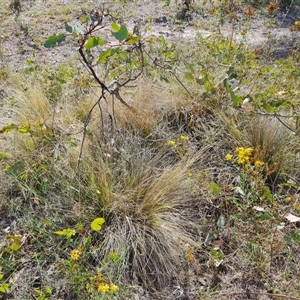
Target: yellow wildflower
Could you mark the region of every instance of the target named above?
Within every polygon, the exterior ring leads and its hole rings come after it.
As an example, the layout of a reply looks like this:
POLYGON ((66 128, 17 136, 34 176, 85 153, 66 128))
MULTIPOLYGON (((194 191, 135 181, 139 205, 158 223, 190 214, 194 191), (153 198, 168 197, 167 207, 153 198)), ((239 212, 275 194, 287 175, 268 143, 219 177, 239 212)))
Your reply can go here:
POLYGON ((112 283, 109 287, 109 291, 113 293, 118 291, 119 289, 119 287, 113 284, 112 283))
POLYGON ((188 178, 192 177, 192 173, 190 172, 188 172, 187 175, 187 177, 190 177, 188 178))
POLYGON ((110 291, 110 287, 109 285, 104 283, 100 283, 97 288, 98 292, 105 293, 110 291))
POLYGON ((176 142, 171 140, 170 139, 167 143, 168 145, 172 147, 175 146, 176 146, 176 142))
POLYGON ((233 155, 229 153, 225 156, 225 158, 227 161, 231 161, 233 157, 233 155))
POLYGON ((249 163, 250 157, 253 151, 253 148, 249 148, 239 147, 234 151, 237 153, 238 158, 237 162, 239 163, 237 164, 245 164, 245 165, 249 163))
POLYGON ((259 160, 256 160, 254 164, 256 168, 257 167, 259 168, 262 167, 264 164, 264 162, 259 160))
POLYGON ((19 128, 18 131, 20 133, 28 133, 30 129, 30 125, 26 124, 23 123, 19 128))
POLYGON ((4 168, 4 171, 8 171, 12 168, 11 167, 10 165, 6 165, 4 168))
POLYGON ((287 198, 286 196, 286 201, 291 201, 292 199, 292 197, 288 196, 287 198))
POLYGON ((73 249, 70 254, 70 258, 73 262, 74 261, 78 260, 82 253, 82 251, 79 247, 78 249, 73 249))
POLYGON ((181 135, 180 138, 180 140, 185 141, 185 142, 189 141, 189 137, 187 136, 181 135))

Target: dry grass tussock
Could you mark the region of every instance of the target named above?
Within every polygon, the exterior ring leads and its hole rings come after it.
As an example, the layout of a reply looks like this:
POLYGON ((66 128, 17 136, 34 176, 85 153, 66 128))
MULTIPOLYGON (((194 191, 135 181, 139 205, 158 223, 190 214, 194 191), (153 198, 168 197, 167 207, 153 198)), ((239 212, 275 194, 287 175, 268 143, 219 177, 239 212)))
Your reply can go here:
MULTIPOLYGON (((281 175, 285 175, 288 178, 297 178, 296 170, 299 165, 298 152, 299 154, 299 136, 295 134, 284 125, 280 121, 274 117, 270 116, 254 115, 250 116, 243 113, 228 116, 222 112, 219 113, 219 117, 223 122, 225 126, 229 140, 235 147, 251 147, 255 149, 254 154, 255 159, 263 161, 265 164, 265 173, 272 184, 278 183, 281 175)), ((289 120, 285 119, 286 124, 292 128, 293 126, 289 120)))
MULTIPOLYGON (((75 167, 77 162, 80 145, 82 124, 77 120, 76 111, 71 104, 59 103, 54 108, 46 96, 44 91, 39 84, 20 76, 15 76, 14 81, 7 88, 11 104, 10 108, 13 112, 11 122, 15 126, 14 130, 3 134, 2 138, 6 139, 7 146, 10 150, 3 164, 10 166, 19 166, 14 174, 15 179, 22 179, 23 188, 30 194, 47 193, 51 187, 54 187, 61 179, 61 183, 75 176, 75 167)), ((22 187, 12 186, 16 191, 22 187)), ((9 184, 6 188, 11 191, 9 184)), ((6 174, 1 174, 6 178, 6 174)))
MULTIPOLYGON (((244 135, 253 148, 257 149, 257 154, 258 158, 267 163, 271 167, 278 169, 273 171, 281 171, 289 173, 292 167, 295 166, 295 154, 299 152, 299 138, 290 130, 274 117, 258 116, 251 119, 248 130, 247 125, 243 127, 246 129, 244 135)), ((287 125, 289 125, 288 121, 287 125)))
POLYGON ((101 262, 103 258, 113 252, 117 252, 123 263, 110 266, 110 272, 116 276, 120 276, 124 282, 128 281, 137 284, 141 284, 148 289, 154 289, 166 287, 177 275, 183 262, 186 245, 190 244, 194 247, 198 247, 197 240, 197 226, 192 220, 197 218, 199 201, 191 191, 199 189, 197 182, 188 176, 188 172, 194 168, 201 169, 201 160, 205 155, 205 149, 201 149, 194 158, 188 161, 172 164, 165 160, 162 154, 151 155, 146 152, 133 154, 130 160, 123 163, 119 163, 117 168, 108 173, 104 169, 105 162, 101 161, 101 156, 96 160, 89 161, 85 168, 90 193, 94 191, 90 205, 90 212, 97 207, 107 216, 107 224, 99 240, 100 249, 97 253, 96 259, 101 262))
MULTIPOLYGON (((122 262, 110 266, 109 272, 112 278, 119 278, 123 282, 141 284, 148 289, 164 288, 175 279, 182 267, 187 245, 197 246, 197 224, 192 221, 197 218, 199 208, 197 196, 199 189, 203 188, 199 181, 188 176, 188 172, 198 172, 206 154, 206 149, 202 148, 193 156, 178 163, 178 159, 166 145, 167 138, 159 144, 162 148, 154 148, 142 138, 146 131, 152 132, 165 114, 176 109, 176 101, 169 98, 164 102, 161 91, 149 88, 137 91, 133 102, 135 109, 144 116, 137 117, 125 108, 118 107, 116 115, 117 124, 124 135, 115 135, 117 147, 113 155, 109 155, 101 133, 103 128, 99 127, 99 110, 94 112, 84 148, 82 160, 78 171, 76 165, 80 150, 80 140, 71 140, 77 145, 73 146, 68 141, 75 129, 83 126, 78 120, 78 108, 56 104, 61 109, 55 110, 38 85, 31 85, 27 82, 14 92, 14 109, 16 113, 15 120, 19 128, 24 128, 24 133, 16 131, 12 142, 17 145, 12 159, 16 161, 23 157, 22 180, 21 186, 14 186, 15 189, 27 189, 26 196, 30 201, 37 198, 47 204, 43 214, 54 219, 62 211, 67 218, 62 217, 61 224, 71 217, 87 223, 97 216, 103 216, 106 220, 105 228, 94 243, 101 249, 93 254, 100 266, 103 259, 113 252, 117 252, 122 262), (66 211, 75 205, 76 211, 66 211), (140 149, 142 139, 145 147, 140 149)), ((25 228, 31 228, 29 219, 25 228)), ((204 190, 209 184, 203 182, 204 190)))
MULTIPOLYGON (((184 105, 183 97, 185 93, 177 91, 175 92, 170 90, 170 86, 156 85, 151 82, 144 76, 137 82, 136 86, 128 88, 121 93, 123 98, 132 108, 128 108, 117 99, 107 95, 105 100, 101 100, 100 105, 96 105, 91 114, 91 120, 88 126, 90 130, 101 132, 102 130, 109 135, 116 131, 126 132, 142 138, 146 138, 154 132, 168 114, 178 114, 184 105)), ((76 111, 79 120, 86 121, 87 113, 93 105, 93 100, 88 99, 79 102, 76 111)))

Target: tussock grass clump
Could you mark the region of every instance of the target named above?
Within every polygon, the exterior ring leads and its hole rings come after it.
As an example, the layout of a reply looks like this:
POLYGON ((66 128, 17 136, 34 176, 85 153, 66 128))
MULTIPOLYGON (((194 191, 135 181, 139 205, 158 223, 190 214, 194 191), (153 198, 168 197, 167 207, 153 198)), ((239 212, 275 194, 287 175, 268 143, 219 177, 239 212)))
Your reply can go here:
POLYGON ((231 139, 235 147, 245 146, 254 148, 253 155, 254 159, 264 162, 264 174, 268 182, 273 186, 287 179, 295 176, 295 168, 298 164, 297 157, 299 150, 298 144, 299 140, 298 136, 288 128, 289 124, 285 123, 287 126, 281 123, 276 117, 257 115, 249 116, 242 114, 238 114, 234 115, 231 115, 229 119, 225 114, 222 118, 225 125, 228 131, 229 138, 231 139))
POLYGON ((117 163, 111 172, 107 174, 107 166, 98 156, 98 160, 90 161, 85 167, 88 171, 87 180, 93 182, 92 186, 95 191, 93 200, 90 204, 89 214, 97 207, 106 216, 107 224, 98 242, 100 249, 96 258, 100 262, 111 253, 116 252, 121 259, 121 263, 113 265, 110 269, 111 273, 122 278, 126 282, 140 284, 149 289, 164 288, 177 276, 183 262, 184 248, 185 243, 192 243, 195 247, 196 227, 192 221, 197 215, 197 198, 191 193, 191 187, 195 184, 194 180, 188 177, 188 170, 199 157, 204 155, 204 150, 200 150, 196 157, 191 161, 172 164, 161 155, 152 155, 146 152, 133 154, 131 158, 123 164, 117 163))
MULTIPOLYGON (((20 76, 16 76, 14 82, 8 87, 13 115, 11 120, 11 124, 7 124, 7 129, 3 136, 11 146, 9 153, 6 153, 5 167, 8 174, 19 181, 19 186, 14 185, 16 193, 19 189, 27 191, 23 195, 27 194, 32 196, 36 196, 40 194, 45 196, 60 181, 59 176, 72 177, 73 172, 71 168, 74 164, 74 156, 79 156, 74 150, 78 145, 78 140, 75 134, 79 128, 80 124, 74 116, 72 110, 67 107, 53 108, 40 85, 20 76)), ((8 186, 8 190, 12 189, 8 186)))
POLYGON ((280 170, 289 172, 294 162, 294 153, 300 151, 296 145, 298 139, 293 132, 283 125, 279 120, 274 117, 257 116, 251 119, 248 129, 245 132, 245 136, 256 150, 258 155, 261 160, 267 163, 270 168, 273 166, 275 172, 280 170))
POLYGON ((169 91, 161 86, 154 86, 152 82, 148 82, 145 78, 140 80, 139 86, 131 97, 130 105, 132 105, 133 109, 127 109, 118 102, 116 104, 116 118, 118 127, 128 131, 132 130, 141 136, 146 137, 154 131, 158 123, 162 121, 163 117, 168 111, 176 109, 180 102, 180 98, 170 97, 169 91))

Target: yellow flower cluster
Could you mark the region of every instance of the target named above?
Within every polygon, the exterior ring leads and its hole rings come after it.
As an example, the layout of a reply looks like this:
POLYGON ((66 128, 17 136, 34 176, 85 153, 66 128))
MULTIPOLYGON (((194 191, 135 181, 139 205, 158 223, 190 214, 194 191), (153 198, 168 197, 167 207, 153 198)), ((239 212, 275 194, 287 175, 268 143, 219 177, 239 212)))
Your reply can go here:
MULTIPOLYGON (((180 145, 180 141, 183 142, 187 142, 189 141, 189 137, 184 135, 181 135, 178 140, 179 140, 178 142, 180 145)), ((170 140, 167 142, 168 146, 173 147, 177 145, 177 142, 173 141, 174 140, 170 140)))
POLYGON ((263 166, 264 164, 264 162, 259 160, 256 160, 254 164, 255 166, 255 167, 259 168, 263 166))
MULTIPOLYGON (((99 293, 114 293, 118 291, 119 289, 119 287, 118 286, 114 284, 110 284, 103 276, 101 273, 99 273, 95 276, 91 277, 91 279, 94 283, 94 286, 99 293)), ((87 289, 89 290, 93 290, 92 285, 87 285, 87 289)))
MULTIPOLYGON (((249 148, 239 147, 235 149, 235 152, 237 156, 237 163, 243 165, 247 168, 253 160, 256 157, 253 157, 252 154, 254 150, 253 148, 249 148), (252 161, 249 160, 251 159, 251 158, 252 155, 252 159, 252 161)), ((258 159, 257 158, 254 162, 254 166, 258 169, 263 167, 265 163, 262 161, 258 159)), ((230 161, 233 159, 233 155, 231 153, 229 153, 225 155, 225 160, 230 161)))
POLYGON ((117 292, 119 290, 118 286, 117 286, 113 284, 110 284, 102 283, 98 285, 97 290, 98 292, 103 293, 110 293, 108 292, 112 293, 117 292))
POLYGON ((171 147, 176 146, 176 142, 171 140, 170 139, 167 143, 169 147, 170 146, 171 147))
POLYGON ((181 135, 180 137, 180 141, 181 140, 185 142, 189 141, 189 137, 187 136, 181 135))
POLYGON ((233 157, 233 155, 229 153, 225 156, 225 158, 227 161, 231 161, 233 157))
POLYGON ((245 165, 249 164, 251 155, 252 155, 253 149, 254 148, 249 148, 239 147, 235 149, 235 151, 237 155, 238 158, 236 163, 245 165))
POLYGON ((82 253, 82 249, 80 248, 76 249, 75 249, 71 251, 70 255, 70 259, 73 261, 74 261, 78 260, 82 253))

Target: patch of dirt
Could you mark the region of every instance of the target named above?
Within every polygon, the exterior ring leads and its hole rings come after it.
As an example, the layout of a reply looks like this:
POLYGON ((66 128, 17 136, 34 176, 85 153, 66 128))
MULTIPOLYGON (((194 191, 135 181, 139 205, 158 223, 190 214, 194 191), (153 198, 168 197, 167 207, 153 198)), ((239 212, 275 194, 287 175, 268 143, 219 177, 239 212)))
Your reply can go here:
MULTIPOLYGON (((76 56, 76 45, 69 42, 64 42, 58 47, 46 50, 42 45, 51 34, 64 32, 64 21, 75 24, 84 13, 103 7, 109 8, 111 12, 116 12, 120 18, 124 18, 124 22, 132 29, 138 20, 141 25, 141 32, 146 26, 149 30, 142 35, 161 35, 177 41, 181 39, 194 40, 198 33, 205 37, 218 32, 218 25, 209 25, 214 17, 208 14, 208 8, 199 6, 190 12, 189 22, 177 20, 178 10, 172 0, 170 6, 164 6, 162 1, 144 1, 140 0, 124 4, 123 9, 111 2, 98 3, 98 1, 80 2, 75 5, 73 1, 66 0, 62 1, 45 1, 39 0, 21 1, 21 12, 12 11, 9 5, 10 1, 6 0, 0 13, 2 17, 2 43, 1 47, 2 59, 2 64, 12 67, 16 72, 27 67, 26 60, 34 60, 37 64, 54 65, 70 60, 70 56, 76 56)), ((300 37, 300 32, 291 32, 290 28, 300 15, 300 8, 293 6, 288 10, 276 13, 271 17, 258 12, 254 15, 247 32, 246 39, 242 35, 239 27, 246 22, 242 13, 237 14, 237 23, 233 31, 233 25, 226 21, 221 27, 221 33, 225 36, 232 37, 235 42, 245 41, 251 49, 260 48, 268 42, 285 56, 289 49, 295 47, 296 40, 300 37)))

